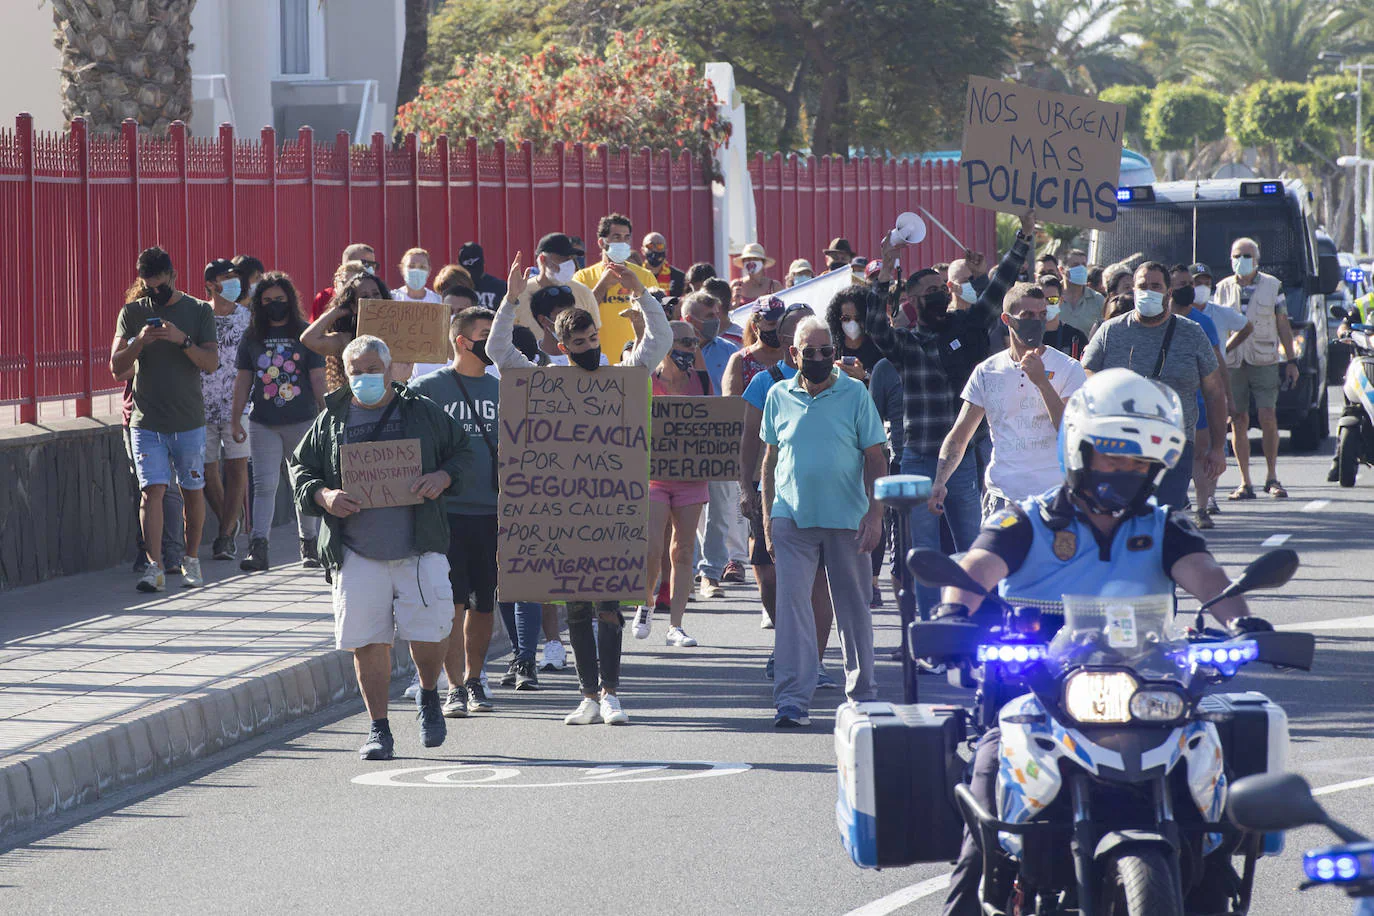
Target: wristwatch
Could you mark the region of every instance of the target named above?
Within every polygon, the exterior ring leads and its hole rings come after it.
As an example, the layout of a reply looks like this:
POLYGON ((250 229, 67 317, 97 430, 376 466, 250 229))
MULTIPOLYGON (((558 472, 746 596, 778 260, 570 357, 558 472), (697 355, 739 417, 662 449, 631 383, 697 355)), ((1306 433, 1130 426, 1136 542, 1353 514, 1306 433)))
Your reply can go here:
POLYGON ((192 346, 192 342, 190 340, 189 335, 185 336, 181 345, 180 346, 181 349, 186 350, 192 346))

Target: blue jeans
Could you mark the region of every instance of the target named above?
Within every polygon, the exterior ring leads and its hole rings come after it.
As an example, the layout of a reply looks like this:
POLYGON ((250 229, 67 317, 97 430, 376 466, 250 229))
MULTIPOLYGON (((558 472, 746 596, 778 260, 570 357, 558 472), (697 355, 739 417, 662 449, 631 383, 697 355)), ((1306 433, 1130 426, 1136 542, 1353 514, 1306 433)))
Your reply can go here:
MULTIPOLYGON (((964 457, 947 482, 947 494, 944 501, 945 515, 953 535, 956 551, 967 551, 977 535, 981 522, 981 510, 975 449, 967 449, 964 457)), ((910 516, 911 548, 940 549, 940 517, 932 514, 923 502, 912 508, 910 516)), ((934 478, 939 455, 926 455, 907 450, 902 458, 901 469, 902 474, 917 474, 934 478)), ((922 619, 928 618, 932 609, 939 603, 939 589, 918 584, 915 591, 922 619)))
POLYGON ((141 490, 152 486, 172 484, 173 469, 182 490, 199 490, 205 487, 204 468, 206 429, 202 427, 178 433, 162 433, 135 427, 130 430, 136 472, 141 490))
POLYGON ((499 602, 498 606, 506 631, 511 635, 516 659, 522 661, 534 661, 542 624, 542 605, 537 602, 499 602))
POLYGON ((1176 465, 1162 475, 1155 489, 1155 498, 1158 505, 1174 508, 1183 507, 1188 501, 1188 488, 1193 476, 1194 456, 1193 445, 1190 441, 1185 447, 1176 465))

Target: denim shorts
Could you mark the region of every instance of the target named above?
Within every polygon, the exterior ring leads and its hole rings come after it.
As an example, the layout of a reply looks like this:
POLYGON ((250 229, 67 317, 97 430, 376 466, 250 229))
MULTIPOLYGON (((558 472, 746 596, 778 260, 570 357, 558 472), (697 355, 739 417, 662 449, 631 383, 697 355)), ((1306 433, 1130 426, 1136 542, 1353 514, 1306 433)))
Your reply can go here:
POLYGON ((202 427, 178 433, 162 433, 134 427, 130 430, 134 455, 134 461, 140 489, 171 483, 174 467, 177 481, 183 490, 199 490, 204 488, 204 460, 206 429, 202 427))

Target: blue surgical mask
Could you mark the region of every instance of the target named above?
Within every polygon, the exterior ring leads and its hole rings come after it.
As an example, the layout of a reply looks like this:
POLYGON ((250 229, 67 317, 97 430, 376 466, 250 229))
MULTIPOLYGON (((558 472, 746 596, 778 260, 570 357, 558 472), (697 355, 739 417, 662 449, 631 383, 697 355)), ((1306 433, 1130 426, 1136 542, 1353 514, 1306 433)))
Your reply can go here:
POLYGON ((230 301, 237 301, 241 292, 241 281, 237 278, 232 278, 221 281, 221 295, 226 299, 230 301))
POLYGON ((1237 256, 1232 258, 1232 262, 1233 272, 1238 276, 1247 276, 1254 272, 1254 260, 1252 256, 1248 255, 1237 256))
POLYGON ((623 264, 628 260, 632 253, 632 248, 629 243, 621 242, 609 243, 606 250, 607 258, 614 263, 623 264))
POLYGON ((1157 317, 1164 312, 1164 294, 1158 291, 1136 289, 1134 293, 1134 302, 1136 310, 1142 317, 1151 318, 1157 317))
POLYGON ((406 284, 409 289, 424 289, 429 275, 429 270, 421 268, 409 268, 405 270, 406 284))
POLYGON ((965 282, 961 284, 960 291, 960 298, 964 301, 971 303, 977 302, 978 298, 978 294, 976 289, 971 282, 965 282))
POLYGON ((1081 286, 1086 284, 1088 277, 1088 270, 1086 266, 1082 265, 1076 265, 1068 269, 1067 274, 1067 279, 1069 283, 1081 286))
POLYGON ((380 403, 385 396, 387 388, 385 373, 370 373, 356 375, 349 378, 350 389, 357 400, 364 405, 369 407, 380 403))

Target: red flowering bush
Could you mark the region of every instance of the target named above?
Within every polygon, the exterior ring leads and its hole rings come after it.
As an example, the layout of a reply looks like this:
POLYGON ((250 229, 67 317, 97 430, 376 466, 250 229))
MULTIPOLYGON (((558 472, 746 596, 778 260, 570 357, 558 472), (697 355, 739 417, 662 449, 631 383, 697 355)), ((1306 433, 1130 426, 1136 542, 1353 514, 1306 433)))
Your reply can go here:
POLYGON ((729 138, 729 124, 718 119, 714 93, 704 76, 671 45, 640 30, 630 37, 618 31, 604 55, 551 45, 539 53, 514 59, 484 54, 456 61, 452 78, 440 85, 423 85, 416 99, 397 110, 397 126, 402 131, 415 131, 426 144, 442 133, 455 137, 475 137, 485 146, 500 138, 515 142, 530 140, 537 149, 547 149, 555 141, 607 144, 611 147, 688 148, 707 171, 712 168, 712 153, 729 138))

